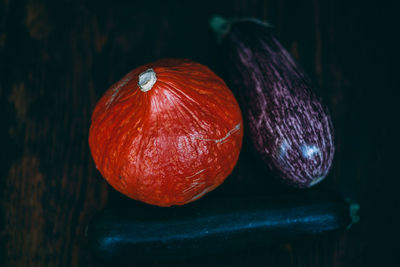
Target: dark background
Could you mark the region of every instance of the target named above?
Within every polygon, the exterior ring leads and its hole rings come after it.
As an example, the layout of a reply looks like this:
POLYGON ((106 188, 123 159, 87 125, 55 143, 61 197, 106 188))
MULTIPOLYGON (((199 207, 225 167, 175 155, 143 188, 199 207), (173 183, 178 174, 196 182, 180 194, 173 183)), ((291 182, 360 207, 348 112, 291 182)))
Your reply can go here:
MULTIPOLYGON (((213 15, 256 17, 274 24, 277 36, 301 64, 318 86, 318 91, 330 109, 334 121, 337 149, 333 168, 328 178, 315 189, 328 188, 338 191, 360 203, 361 221, 350 230, 339 234, 278 244, 254 249, 244 247, 242 252, 176 261, 173 266, 199 265, 303 266, 400 266, 398 218, 399 205, 398 194, 400 179, 393 164, 399 159, 394 146, 397 137, 393 125, 400 123, 395 115, 398 105, 396 96, 398 71, 397 53, 399 46, 394 37, 399 34, 398 7, 391 2, 345 1, 326 0, 282 1, 275 0, 263 1, 110 1, 15 1, 1 0, 0 5, 0 26, 1 170, 0 191, 1 215, 0 266, 96 266, 100 265, 88 252, 84 231, 87 224, 95 213, 107 206, 115 206, 129 201, 106 184, 94 167, 87 143, 91 113, 97 101, 109 86, 135 67, 163 57, 178 57, 189 58, 209 66, 218 73, 215 60, 216 50, 214 37, 208 26, 208 19, 213 15)), ((222 186, 205 197, 268 194, 273 191, 286 191, 284 187, 265 181, 262 171, 250 165, 245 148, 235 172, 222 186)), ((162 262, 156 260, 151 266, 163 266, 162 262)))

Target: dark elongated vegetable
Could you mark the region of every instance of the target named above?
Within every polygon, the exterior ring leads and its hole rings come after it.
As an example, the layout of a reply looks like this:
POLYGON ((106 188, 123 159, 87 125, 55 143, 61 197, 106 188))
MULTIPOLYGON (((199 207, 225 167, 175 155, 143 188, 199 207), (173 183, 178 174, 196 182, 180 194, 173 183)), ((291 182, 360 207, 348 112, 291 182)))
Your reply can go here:
POLYGON ((358 205, 347 201, 333 193, 302 192, 297 194, 284 196, 249 198, 209 199, 193 203, 180 207, 163 208, 137 204, 128 208, 105 210, 93 219, 88 228, 88 237, 90 246, 94 253, 102 259, 110 262, 133 263, 209 254, 245 248, 269 243, 284 239, 288 240, 296 236, 313 235, 346 228, 358 220, 357 213, 358 205))
POLYGON ((272 29, 266 24, 253 19, 235 20, 228 21, 216 16, 211 22, 211 27, 216 31, 220 44, 220 54, 224 72, 222 76, 238 98, 248 126, 248 131, 257 152, 272 170, 276 171, 284 182, 295 187, 303 188, 313 186, 322 180, 330 170, 334 154, 333 128, 330 116, 326 108, 315 94, 311 81, 287 51, 272 34, 272 29))

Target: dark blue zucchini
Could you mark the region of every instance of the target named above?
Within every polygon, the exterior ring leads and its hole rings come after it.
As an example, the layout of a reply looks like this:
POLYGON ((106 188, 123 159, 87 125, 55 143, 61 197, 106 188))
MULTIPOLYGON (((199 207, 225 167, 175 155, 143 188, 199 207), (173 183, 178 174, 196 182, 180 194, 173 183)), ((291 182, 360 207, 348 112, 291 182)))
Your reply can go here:
POLYGON ((247 126, 247 132, 256 151, 270 168, 277 173, 280 180, 295 187, 302 188, 311 187, 324 179, 330 170, 334 154, 333 126, 327 109, 316 95, 310 80, 304 72, 287 51, 272 34, 272 29, 266 24, 253 19, 233 20, 225 20, 220 17, 215 17, 211 22, 211 26, 217 34, 220 45, 219 55, 223 66, 221 75, 238 98, 247 126))
POLYGON ((180 207, 162 208, 136 203, 128 208, 112 209, 105 210, 96 216, 89 225, 87 233, 90 247, 94 253, 98 257, 111 263, 135 263, 155 260, 176 259, 191 256, 195 256, 232 251, 264 245, 281 240, 289 240, 295 237, 308 236, 347 228, 358 220, 357 213, 358 205, 347 201, 335 194, 327 193, 306 192, 287 196, 248 198, 233 198, 227 199, 211 198, 196 202, 180 207))

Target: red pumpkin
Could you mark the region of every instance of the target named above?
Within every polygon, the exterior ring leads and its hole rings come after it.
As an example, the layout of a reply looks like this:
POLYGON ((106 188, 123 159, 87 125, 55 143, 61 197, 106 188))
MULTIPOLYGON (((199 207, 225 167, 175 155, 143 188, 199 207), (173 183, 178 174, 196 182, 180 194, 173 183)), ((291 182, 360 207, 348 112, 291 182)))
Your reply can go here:
POLYGON ((241 111, 234 96, 222 79, 217 76, 207 67, 189 60, 177 59, 165 59, 136 68, 107 90, 105 94, 98 102, 93 113, 89 136, 89 143, 93 158, 103 177, 117 190, 129 197, 147 203, 160 206, 182 205, 195 200, 219 186, 232 171, 238 159, 242 143, 243 132, 241 111))

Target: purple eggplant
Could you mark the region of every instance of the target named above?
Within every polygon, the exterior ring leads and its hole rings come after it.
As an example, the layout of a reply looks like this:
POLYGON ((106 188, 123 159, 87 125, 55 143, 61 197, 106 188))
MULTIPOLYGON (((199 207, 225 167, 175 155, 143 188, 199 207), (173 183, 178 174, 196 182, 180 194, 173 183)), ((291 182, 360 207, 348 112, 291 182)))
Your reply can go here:
POLYGON ((211 27, 217 34, 220 47, 219 55, 223 66, 222 76, 235 94, 240 104, 246 120, 248 137, 252 140, 255 149, 265 163, 271 168, 284 183, 299 188, 308 188, 322 181, 327 175, 331 167, 334 155, 334 143, 332 122, 328 110, 319 97, 315 94, 313 85, 309 78, 289 53, 273 35, 271 27, 267 24, 254 19, 228 20, 216 16, 210 23, 211 27))

